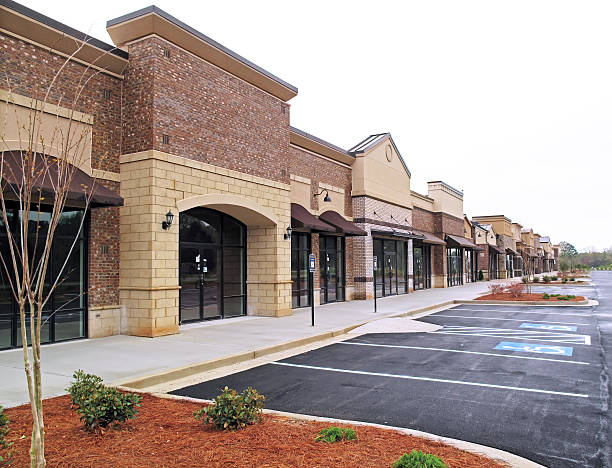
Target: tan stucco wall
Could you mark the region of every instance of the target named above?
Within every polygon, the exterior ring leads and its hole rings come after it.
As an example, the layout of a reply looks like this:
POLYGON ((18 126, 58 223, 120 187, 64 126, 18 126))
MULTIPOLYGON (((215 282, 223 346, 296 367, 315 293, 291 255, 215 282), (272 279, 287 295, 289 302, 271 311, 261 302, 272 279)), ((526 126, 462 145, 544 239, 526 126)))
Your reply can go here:
POLYGON ((31 146, 32 150, 51 156, 59 157, 63 156, 69 158, 68 161, 91 176, 92 172, 91 161, 93 115, 75 112, 67 108, 49 104, 45 104, 41 101, 16 94, 0 89, 0 151, 25 150, 30 149, 29 139, 31 135, 35 141, 31 146))
POLYGON ((410 177, 388 137, 366 153, 357 155, 353 168, 353 182, 352 197, 366 195, 377 199, 391 202, 404 207, 411 208, 410 177), (392 157, 390 163, 386 157, 387 148, 391 151, 392 157))
POLYGON ((505 235, 511 237, 513 236, 513 232, 511 220, 503 216, 483 216, 479 217, 473 217, 473 220, 482 224, 491 224, 496 234, 505 235))
POLYGON ((284 239, 285 229, 290 223, 290 185, 248 175, 157 151, 146 151, 121 156, 121 194, 125 200, 125 206, 121 208, 121 301, 125 333, 143 336, 156 336, 178 332, 179 316, 179 289, 178 266, 179 241, 178 212, 196 206, 205 206, 226 212, 247 224, 247 312, 251 315, 279 316, 291 314, 290 242, 284 239), (166 231, 160 227, 169 208, 174 213, 176 222, 166 231))
POLYGON ((290 180, 290 199, 291 203, 295 203, 300 205, 310 211, 311 203, 311 180, 307 178, 298 176, 290 173, 291 182, 290 180))
POLYGON ((458 194, 455 190, 440 182, 428 182, 428 197, 434 200, 433 206, 435 212, 443 212, 459 218, 463 218, 463 196, 458 194))
POLYGON ((434 200, 428 197, 417 192, 411 191, 411 199, 413 206, 414 206, 433 212, 434 210, 434 200))

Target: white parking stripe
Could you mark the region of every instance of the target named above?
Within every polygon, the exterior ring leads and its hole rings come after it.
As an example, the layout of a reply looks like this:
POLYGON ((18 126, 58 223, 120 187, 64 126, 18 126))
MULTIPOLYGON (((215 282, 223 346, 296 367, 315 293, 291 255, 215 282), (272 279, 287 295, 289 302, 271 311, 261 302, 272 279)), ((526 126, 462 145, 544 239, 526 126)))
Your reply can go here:
POLYGON ((560 337, 550 338, 545 335, 527 336, 522 337, 511 334, 486 333, 467 333, 463 332, 459 333, 450 331, 446 332, 442 331, 431 332, 431 333, 442 334, 446 334, 458 336, 478 336, 500 338, 509 338, 521 340, 530 340, 561 343, 567 343, 583 345, 590 345, 590 337, 586 336, 583 338, 578 337, 558 338, 560 337))
POLYGON ((495 353, 476 352, 472 351, 458 350, 439 348, 396 345, 377 344, 373 343, 349 342, 340 342, 340 344, 366 346, 390 348, 409 349, 420 350, 437 351, 469 354, 509 358, 557 362, 582 365, 589 365, 589 362, 573 361, 559 359, 542 358, 523 356, 510 355, 495 353))
MULTIPOLYGON (((512 321, 525 322, 526 319, 510 319, 491 317, 465 316, 445 315, 433 314, 428 317, 434 318, 438 317, 443 318, 447 317, 452 318, 463 318, 483 320, 489 320, 512 321)), ((588 326, 591 324, 583 323, 561 322, 550 321, 534 320, 528 319, 530 322, 539 323, 555 324, 570 325, 577 325, 588 326)))
POLYGON ((580 394, 522 387, 506 386, 491 384, 444 379, 413 376, 373 372, 361 371, 314 366, 297 364, 276 362, 272 362, 269 364, 307 369, 329 371, 334 372, 383 377, 444 383, 483 387, 491 388, 548 394, 555 395, 588 398, 587 394, 580 394))
POLYGON ((568 313, 548 312, 550 311, 542 312, 525 311, 517 310, 511 310, 481 309, 474 309, 460 308, 456 309, 452 308, 450 310, 461 311, 484 312, 492 312, 515 313, 528 314, 551 315, 576 316, 580 316, 589 317, 592 315, 590 314, 578 313, 568 313))

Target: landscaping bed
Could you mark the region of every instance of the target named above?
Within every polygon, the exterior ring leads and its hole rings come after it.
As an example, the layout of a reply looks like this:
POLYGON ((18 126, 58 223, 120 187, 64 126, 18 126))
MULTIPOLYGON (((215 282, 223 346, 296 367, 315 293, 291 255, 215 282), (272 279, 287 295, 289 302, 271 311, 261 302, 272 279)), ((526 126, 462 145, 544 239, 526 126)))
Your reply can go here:
MULTIPOLYGON (((439 456, 450 468, 502 467, 506 466, 485 457, 463 451, 445 444, 388 430, 365 426, 351 426, 357 434, 357 440, 328 443, 314 441, 316 434, 330 423, 299 420, 266 414, 262 422, 234 432, 217 430, 211 425, 203 425, 194 419, 193 412, 204 405, 195 402, 164 399, 145 394, 137 418, 121 425, 118 429, 107 428, 102 432, 86 432, 77 414, 71 407, 68 395, 44 400, 46 436, 46 457, 48 466, 59 467, 208 467, 329 467, 335 466, 388 467, 403 454, 416 449, 439 456)), ((18 467, 29 466, 29 453, 31 425, 31 414, 29 405, 4 410, 10 420, 9 441, 14 442, 12 466, 18 467)))
POLYGON ((586 300, 583 296, 576 296, 566 299, 560 299, 560 297, 568 297, 566 296, 550 296, 545 299, 546 293, 523 293, 517 297, 505 292, 504 293, 490 294, 484 295, 476 298, 476 300, 484 300, 491 301, 489 300, 504 301, 518 301, 522 302, 526 301, 549 302, 582 302, 586 300))

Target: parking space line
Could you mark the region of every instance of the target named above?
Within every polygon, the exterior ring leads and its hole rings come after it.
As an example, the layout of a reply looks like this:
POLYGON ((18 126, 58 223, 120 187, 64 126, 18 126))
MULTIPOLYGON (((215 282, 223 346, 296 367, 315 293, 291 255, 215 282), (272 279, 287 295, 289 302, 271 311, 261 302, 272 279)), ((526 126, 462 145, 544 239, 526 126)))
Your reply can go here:
POLYGON ((520 329, 492 328, 482 327, 458 326, 444 326, 441 330, 430 332, 429 333, 435 334, 439 333, 444 334, 467 335, 476 336, 485 336, 502 338, 533 339, 541 341, 562 342, 591 345, 591 335, 563 333, 550 331, 539 331, 520 329))
POLYGON ((479 355, 501 357, 505 358, 524 359, 531 360, 548 361, 573 364, 582 365, 589 365, 589 362, 573 361, 560 359, 542 358, 523 356, 508 355, 504 354, 480 352, 448 349, 441 348, 423 347, 399 345, 392 345, 368 343, 350 342, 340 342, 339 344, 355 345, 390 348, 392 348, 422 350, 448 352, 461 353, 479 355))
POLYGON ((321 370, 325 371, 351 374, 393 378, 412 380, 435 382, 463 385, 501 389, 554 395, 587 398, 589 395, 531 388, 508 386, 453 380, 414 376, 384 373, 361 371, 324 367, 278 362, 272 362, 269 364, 313 370, 321 370))
MULTIPOLYGON (((439 317, 444 318, 442 317, 459 318, 465 318, 483 320, 492 320, 509 321, 513 321, 524 322, 526 319, 511 319, 491 317, 466 316, 445 315, 432 314, 430 317, 439 317)), ((582 323, 562 322, 548 321, 534 320, 530 320, 530 322, 539 323, 553 324, 572 325, 577 325, 588 326, 591 324, 582 323)))
POLYGON ((451 308, 450 310, 464 311, 481 312, 493 312, 516 313, 527 314, 550 315, 575 316, 591 317, 591 314, 577 313, 568 313, 548 312, 550 311, 544 312, 523 311, 517 310, 506 310, 484 309, 467 309, 463 308, 457 309, 451 308))

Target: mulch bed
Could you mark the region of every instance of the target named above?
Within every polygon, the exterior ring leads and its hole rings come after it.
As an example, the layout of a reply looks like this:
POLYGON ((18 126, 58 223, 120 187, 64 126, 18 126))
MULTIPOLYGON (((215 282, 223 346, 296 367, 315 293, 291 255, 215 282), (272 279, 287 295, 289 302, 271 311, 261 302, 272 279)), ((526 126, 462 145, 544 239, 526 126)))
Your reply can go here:
POLYGON ((544 293, 524 293, 519 297, 513 297, 508 293, 501 293, 499 294, 490 294, 482 296, 476 298, 476 300, 488 300, 511 301, 536 301, 559 302, 574 302, 583 301, 586 299, 582 296, 577 296, 574 298, 567 300, 561 300, 557 297, 552 297, 552 296, 548 299, 543 298, 544 293))
MULTIPOLYGON (((489 459, 440 443, 379 428, 354 426, 359 440, 330 444, 314 441, 314 437, 320 429, 330 426, 330 423, 297 420, 273 415, 264 415, 263 422, 236 432, 217 431, 211 425, 205 426, 195 420, 191 413, 203 405, 192 402, 162 399, 145 394, 138 417, 116 429, 108 429, 103 434, 85 432, 77 414, 70 407, 69 397, 65 396, 44 400, 47 465, 51 467, 327 467, 388 467, 404 453, 417 449, 440 456, 449 467, 476 468, 492 468, 505 466, 489 459)), ((29 404, 5 410, 12 423, 9 438, 14 444, 13 468, 29 466, 28 454, 30 442, 31 414, 29 404)))

